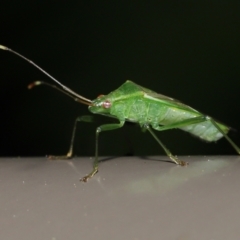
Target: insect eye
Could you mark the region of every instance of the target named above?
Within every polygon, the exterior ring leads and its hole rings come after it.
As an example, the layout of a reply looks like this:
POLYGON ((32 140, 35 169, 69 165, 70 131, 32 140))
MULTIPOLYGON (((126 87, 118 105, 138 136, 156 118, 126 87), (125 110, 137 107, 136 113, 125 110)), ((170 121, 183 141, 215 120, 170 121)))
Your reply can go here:
POLYGON ((111 107, 111 102, 107 100, 102 103, 103 108, 107 108, 106 109, 111 107))
POLYGON ((100 98, 104 96, 105 95, 102 94, 98 95, 97 99, 98 98, 100 98))

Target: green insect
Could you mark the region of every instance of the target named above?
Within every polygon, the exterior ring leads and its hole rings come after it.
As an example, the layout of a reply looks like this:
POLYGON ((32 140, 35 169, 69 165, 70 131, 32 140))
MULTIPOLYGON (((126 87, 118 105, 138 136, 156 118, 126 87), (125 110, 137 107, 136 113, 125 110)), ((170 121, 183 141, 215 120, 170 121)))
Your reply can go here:
MULTIPOLYGON (((9 51, 17 55, 32 64, 58 84, 61 88, 45 82, 37 81, 27 86, 31 88, 38 85, 45 84, 60 91, 74 99, 76 101, 88 105, 89 111, 95 114, 99 114, 119 120, 119 123, 104 124, 96 128, 96 135, 95 158, 93 165, 93 170, 87 175, 80 179, 81 181, 85 182, 92 177, 98 172, 98 139, 100 132, 109 131, 123 127, 126 121, 129 122, 138 123, 143 130, 147 130, 155 139, 163 149, 172 162, 181 166, 187 165, 187 163, 180 160, 170 152, 154 133, 152 129, 159 131, 163 131, 171 129, 177 128, 190 133, 208 142, 217 141, 223 137, 229 142, 239 155, 240 153, 240 149, 227 135, 230 129, 228 126, 216 121, 212 118, 174 99, 155 92, 149 89, 143 87, 133 82, 128 80, 116 90, 111 92, 107 95, 101 95, 94 100, 90 100, 76 93, 62 84, 37 65, 22 55, 4 46, 0 45, 0 49, 9 51)), ((76 119, 72 135, 69 152, 64 156, 48 156, 52 159, 68 159, 72 157, 73 153, 73 143, 74 141, 77 122, 82 121, 88 122, 93 120, 90 116, 83 116, 76 119)))

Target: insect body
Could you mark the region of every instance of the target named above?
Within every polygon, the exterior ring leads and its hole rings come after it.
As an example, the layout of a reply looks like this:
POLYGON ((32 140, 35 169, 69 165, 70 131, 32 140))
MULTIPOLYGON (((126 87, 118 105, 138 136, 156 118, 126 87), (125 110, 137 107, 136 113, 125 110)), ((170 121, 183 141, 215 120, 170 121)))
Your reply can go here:
POLYGON ((215 122, 217 124, 218 128, 210 121, 206 121, 206 116, 194 109, 176 100, 149 90, 129 80, 128 80, 116 90, 105 96, 103 95, 93 101, 93 106, 89 106, 89 110, 93 113, 102 114, 108 116, 113 116, 123 122, 127 121, 139 123, 142 128, 149 126, 156 130, 160 131, 172 128, 179 128, 192 134, 202 139, 210 142, 219 140, 223 135, 228 133, 229 127, 219 123, 215 122), (218 129, 219 127, 223 133, 221 133, 218 129))
MULTIPOLYGON (((98 172, 98 139, 100 132, 117 129, 123 127, 126 121, 138 123, 142 129, 149 131, 163 149, 172 162, 182 166, 188 164, 178 159, 170 152, 155 134, 152 129, 159 131, 162 131, 177 128, 190 133, 208 142, 216 141, 223 137, 225 137, 235 150, 240 154, 240 150, 238 147, 227 135, 230 128, 223 124, 216 121, 210 117, 205 115, 194 109, 174 99, 157 93, 128 80, 116 90, 106 95, 100 95, 99 97, 92 101, 76 93, 62 84, 34 63, 18 53, 4 46, 0 45, 0 49, 9 51, 17 55, 32 64, 63 88, 60 88, 51 84, 39 81, 37 81, 29 85, 29 88, 39 85, 44 84, 54 88, 73 98, 74 100, 82 103, 88 105, 90 112, 118 119, 119 123, 106 124, 99 126, 96 130, 96 136, 95 159, 93 165, 93 170, 80 180, 85 182, 98 172)), ((71 158, 73 153, 73 144, 77 122, 82 121, 92 121, 91 117, 87 116, 83 116, 76 119, 73 131, 69 152, 64 156, 48 156, 52 159, 56 159, 71 158)))

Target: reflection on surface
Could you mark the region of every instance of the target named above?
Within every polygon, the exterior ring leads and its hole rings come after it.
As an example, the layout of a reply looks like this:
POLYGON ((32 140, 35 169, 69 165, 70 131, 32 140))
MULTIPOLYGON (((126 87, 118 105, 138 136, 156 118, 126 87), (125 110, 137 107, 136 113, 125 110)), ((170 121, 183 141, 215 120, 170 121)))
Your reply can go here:
POLYGON ((133 180, 127 187, 130 192, 139 193, 150 193, 160 194, 166 191, 170 191, 174 188, 176 188, 186 183, 186 182, 195 180, 201 177, 202 178, 206 177, 206 175, 213 174, 226 167, 230 164, 229 160, 222 158, 212 157, 212 158, 208 156, 204 162, 201 157, 201 160, 191 163, 191 157, 189 157, 187 161, 190 163, 187 167, 182 167, 175 165, 171 166, 168 170, 164 169, 159 171, 161 172, 157 175, 151 175, 143 179, 133 180))

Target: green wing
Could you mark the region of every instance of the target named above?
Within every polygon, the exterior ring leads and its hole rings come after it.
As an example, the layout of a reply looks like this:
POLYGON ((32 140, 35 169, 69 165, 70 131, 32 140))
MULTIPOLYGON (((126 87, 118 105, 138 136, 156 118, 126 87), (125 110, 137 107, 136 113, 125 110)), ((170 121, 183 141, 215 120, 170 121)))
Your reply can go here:
POLYGON ((194 112, 200 113, 198 111, 185 104, 184 104, 178 100, 174 99, 169 97, 155 92, 151 90, 141 86, 134 83, 135 85, 139 87, 139 89, 143 92, 143 96, 144 98, 153 100, 168 106, 184 110, 194 112))
POLYGON ((128 80, 116 90, 110 94, 114 95, 114 100, 116 101, 118 100, 129 99, 129 97, 142 97, 165 105, 170 107, 192 112, 196 113, 200 113, 198 111, 194 109, 189 106, 182 103, 178 100, 169 97, 158 93, 146 88, 139 85, 129 80, 128 80))

